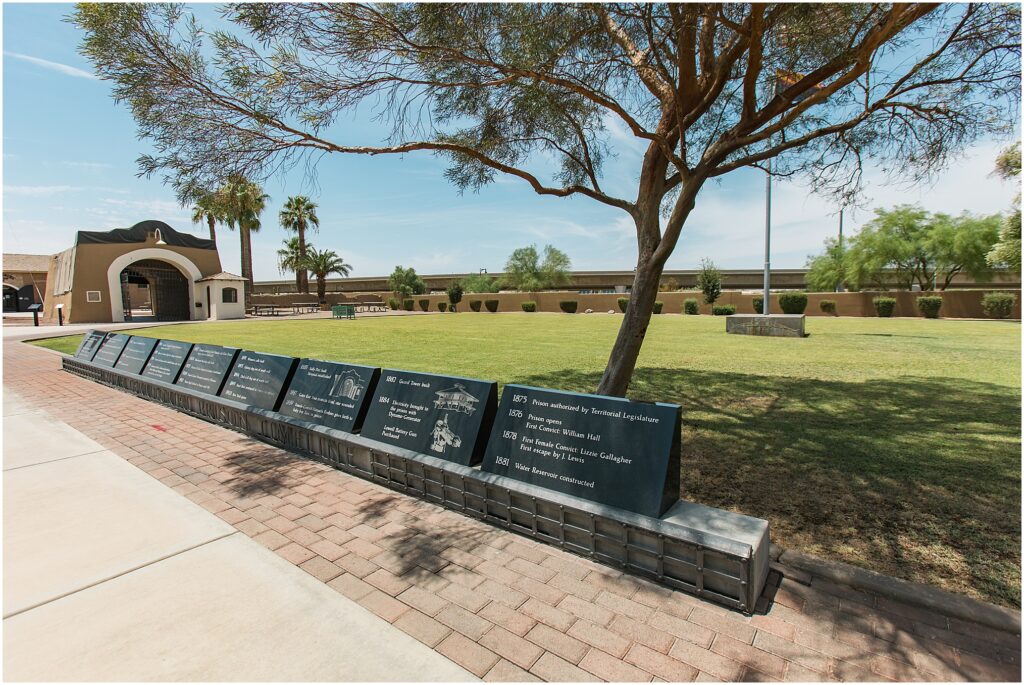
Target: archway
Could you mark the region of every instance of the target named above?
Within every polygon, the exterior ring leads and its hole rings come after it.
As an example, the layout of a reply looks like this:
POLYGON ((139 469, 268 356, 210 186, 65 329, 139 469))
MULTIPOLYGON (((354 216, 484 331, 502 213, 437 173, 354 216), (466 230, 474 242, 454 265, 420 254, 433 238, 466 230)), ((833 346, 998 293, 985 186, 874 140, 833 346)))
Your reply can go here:
POLYGON ((174 265, 158 260, 151 259, 134 262, 120 273, 122 307, 125 321, 174 321, 189 320, 190 316, 189 280, 174 265))
MULTIPOLYGON (((108 270, 108 286, 111 304, 111 318, 114 323, 126 321, 125 285, 131 280, 138 284, 145 280, 148 287, 153 317, 159 320, 190 320, 195 318, 195 282, 203 276, 197 266, 190 260, 174 251, 158 248, 145 248, 129 252, 113 260, 108 270)), ((129 311, 132 304, 129 300, 129 311)))
POLYGON ((12 285, 4 283, 2 293, 2 312, 20 312, 18 300, 18 289, 12 285))

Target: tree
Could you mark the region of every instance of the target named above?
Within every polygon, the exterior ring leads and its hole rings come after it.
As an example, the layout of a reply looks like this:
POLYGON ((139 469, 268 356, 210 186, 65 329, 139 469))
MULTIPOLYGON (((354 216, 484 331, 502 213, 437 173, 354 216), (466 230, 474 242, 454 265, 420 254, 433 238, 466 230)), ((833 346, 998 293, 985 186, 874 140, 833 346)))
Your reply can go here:
POLYGON ((931 214, 917 206, 901 205, 890 210, 878 209, 875 217, 850 239, 849 249, 844 253, 844 273, 858 288, 869 284, 877 288, 884 288, 894 280, 898 288, 909 290, 914 284, 927 291, 935 287, 944 290, 960 272, 977 277, 983 276, 988 270, 985 257, 997 239, 1000 216, 976 217, 966 213, 954 218, 944 214, 931 214))
POLYGON ((535 245, 513 250, 505 266, 504 282, 509 286, 520 291, 531 292, 568 284, 571 261, 565 253, 550 245, 545 245, 543 260, 541 260, 535 245))
MULTIPOLYGON (((296 232, 298 241, 298 251, 300 259, 304 259, 306 252, 305 232, 307 228, 319 228, 319 220, 316 213, 317 205, 304 196, 292 196, 287 199, 283 208, 279 214, 279 223, 287 230, 296 232)), ((309 295, 309 287, 307 273, 303 268, 296 271, 298 292, 309 295)))
POLYGON ((831 292, 841 285, 847 290, 856 289, 849 284, 846 275, 844 257, 845 251, 834 237, 825 240, 825 250, 823 254, 815 256, 809 256, 807 262, 808 272, 806 278, 807 288, 813 292, 831 292))
POLYGON ((317 250, 311 245, 306 245, 307 253, 304 265, 317 279, 317 292, 318 300, 321 305, 326 304, 326 278, 333 273, 346 278, 351 272, 351 265, 345 263, 341 257, 333 250, 317 250))
POLYGON ((460 282, 461 286, 466 293, 496 293, 499 289, 496 280, 492 277, 484 273, 466 275, 460 282))
POLYGON ((201 193, 195 201, 192 210, 192 224, 198 224, 205 221, 208 225, 210 236, 210 240, 216 242, 216 234, 215 225, 219 222, 224 222, 224 210, 220 203, 218 193, 206 191, 201 193))
POLYGON ((232 175, 218 191, 218 200, 223 210, 224 221, 232 231, 237 227, 239 231, 241 251, 241 274, 244 279, 244 298, 246 310, 250 307, 253 276, 251 240, 251 233, 259 231, 261 224, 260 216, 264 210, 266 202, 270 199, 269 195, 264 194, 260 186, 239 175, 232 175))
POLYGON ((161 175, 179 190, 213 184, 230 172, 266 179, 286 166, 339 154, 382 155, 428 151, 449 161, 446 177, 461 191, 481 189, 502 173, 522 180, 541 196, 582 196, 627 213, 636 231, 637 259, 629 304, 597 391, 625 395, 648 327, 661 274, 707 181, 750 166, 783 176, 802 174, 816 191, 853 192, 865 158, 910 178, 921 179, 942 168, 955 153, 979 138, 1013 130, 1020 97, 1020 7, 1010 3, 789 4, 693 3, 636 4, 446 3, 398 4, 312 3, 248 3, 225 6, 223 16, 240 30, 206 33, 179 4, 81 4, 70 19, 85 31, 81 49, 100 78, 113 81, 113 98, 127 104, 154 153, 139 158, 140 172, 161 175), (629 173, 636 185, 624 193, 602 183, 604 161, 615 156, 614 143, 630 136, 645 148, 641 162, 629 173), (363 105, 388 126, 385 142, 341 142, 332 124, 363 105), (535 172, 546 163, 552 164, 550 182, 535 172))
POLYGON ((447 289, 447 294, 450 305, 451 312, 456 312, 456 306, 461 302, 463 295, 463 289, 460 283, 456 282, 450 285, 447 289))
MULTIPOLYGON (((296 280, 297 292, 301 292, 299 285, 299 273, 308 273, 304 265, 306 261, 305 256, 300 251, 299 237, 293 236, 292 238, 282 241, 283 248, 277 250, 278 260, 278 268, 280 273, 294 272, 296 275, 296 280)), ((306 251, 312 246, 312 242, 306 242, 305 247, 306 251)))
POLYGON ((399 265, 395 269, 389 278, 389 287, 401 301, 412 295, 424 294, 426 291, 425 283, 412 267, 406 269, 399 265))
MULTIPOLYGON (((1014 200, 1011 212, 1005 217, 1000 232, 999 240, 986 257, 988 262, 991 266, 1005 266, 1020 273, 1021 268, 1021 196, 1019 192, 1014 200)), ((1000 177, 1010 180, 1018 179, 1021 172, 1021 144, 1018 142, 1003 150, 997 159, 996 172, 1000 177)))
POLYGON ((704 258, 701 262, 701 267, 697 275, 696 283, 698 288, 703 294, 704 302, 709 305, 713 305, 721 294, 721 274, 717 268, 710 259, 704 258))

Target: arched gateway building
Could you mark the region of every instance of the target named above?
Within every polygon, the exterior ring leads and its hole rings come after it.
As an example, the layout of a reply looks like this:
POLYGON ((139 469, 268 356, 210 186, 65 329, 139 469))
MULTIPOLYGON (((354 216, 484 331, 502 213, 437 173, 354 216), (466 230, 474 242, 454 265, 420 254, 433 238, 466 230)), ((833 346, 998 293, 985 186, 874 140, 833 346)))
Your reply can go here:
POLYGON ((243 278, 222 271, 215 241, 178 232, 163 222, 149 219, 128 228, 103 232, 78 231, 74 246, 54 256, 49 267, 44 311, 46 318, 57 319, 57 308, 62 306, 64 320, 71 323, 88 322, 100 323, 147 320, 172 321, 243 318, 244 314, 243 278))

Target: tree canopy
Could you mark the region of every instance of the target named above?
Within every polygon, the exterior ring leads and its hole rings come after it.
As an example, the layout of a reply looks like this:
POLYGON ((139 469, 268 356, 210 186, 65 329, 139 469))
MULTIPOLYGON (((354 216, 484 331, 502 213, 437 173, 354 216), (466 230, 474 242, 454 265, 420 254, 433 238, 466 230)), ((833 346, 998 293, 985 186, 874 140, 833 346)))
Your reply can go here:
POLYGON ((977 138, 1012 131, 1020 96, 1020 6, 1012 4, 855 4, 735 3, 637 4, 447 3, 443 4, 279 3, 226 5, 221 12, 238 30, 206 32, 179 4, 78 4, 71 20, 85 31, 81 48, 101 78, 112 80, 114 97, 127 105, 154 152, 138 159, 141 173, 160 175, 185 195, 193 188, 216 187, 230 173, 263 180, 291 165, 338 153, 371 155, 431 152, 449 161, 446 177, 460 190, 478 190, 503 173, 521 179, 543 196, 584 196, 629 214, 637 234, 636 273, 628 307, 598 392, 625 394, 648 326, 660 276, 705 183, 740 168, 770 165, 773 175, 802 175, 814 189, 846 193, 856 187, 865 158, 910 178, 926 177, 977 138), (630 189, 615 188, 602 174, 622 137, 631 137, 646 148, 630 189), (359 106, 372 111, 388 128, 384 140, 354 141, 337 122, 359 106))
MULTIPOLYGON (((1019 272, 1021 268, 1021 197, 1019 191, 1014 200, 1012 210, 1005 218, 1001 228, 999 240, 989 253, 987 257, 989 264, 995 266, 1005 266, 1019 272)), ((996 166, 996 173, 1004 179, 1019 181, 1021 170, 1021 144, 1018 142, 1003 151, 997 159, 996 166)))
POLYGON ((506 262, 503 284, 516 290, 528 292, 546 289, 568 284, 571 261, 565 253, 550 245, 544 247, 542 260, 534 244, 513 251, 506 262))
POLYGON ((496 279, 484 273, 466 275, 460 282, 464 292, 469 293, 496 293, 499 289, 496 279))
POLYGON ((915 284, 923 290, 945 290, 960 272, 980 278, 990 271, 986 256, 998 238, 1002 217, 995 215, 982 218, 965 212, 956 217, 940 213, 932 214, 917 206, 901 205, 888 210, 876 210, 875 217, 850 239, 845 249, 840 252, 835 239, 826 240, 826 254, 809 259, 808 287, 820 291, 831 291, 840 281, 851 289, 876 288, 885 289, 893 282, 897 288, 909 290, 915 284))
POLYGON ((417 295, 426 293, 426 286, 423 280, 412 267, 407 268, 397 265, 389 278, 389 288, 403 299, 411 295, 417 295))

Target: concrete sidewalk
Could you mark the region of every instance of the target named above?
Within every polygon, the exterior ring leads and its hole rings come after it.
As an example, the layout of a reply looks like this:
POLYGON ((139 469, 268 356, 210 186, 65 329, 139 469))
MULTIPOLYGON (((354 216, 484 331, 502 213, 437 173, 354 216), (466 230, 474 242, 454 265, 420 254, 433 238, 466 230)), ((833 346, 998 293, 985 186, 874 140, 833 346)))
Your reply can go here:
POLYGON ((4 676, 6 680, 391 681, 462 681, 475 679, 472 674, 281 558, 234 528, 7 388, 4 394, 4 676))

